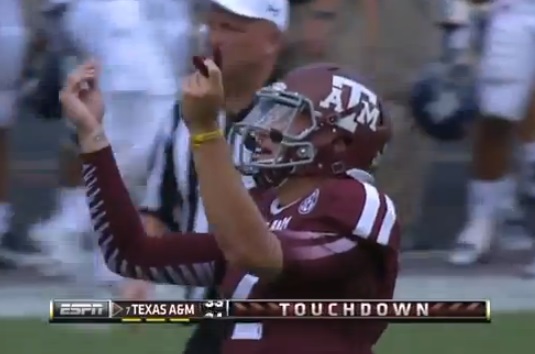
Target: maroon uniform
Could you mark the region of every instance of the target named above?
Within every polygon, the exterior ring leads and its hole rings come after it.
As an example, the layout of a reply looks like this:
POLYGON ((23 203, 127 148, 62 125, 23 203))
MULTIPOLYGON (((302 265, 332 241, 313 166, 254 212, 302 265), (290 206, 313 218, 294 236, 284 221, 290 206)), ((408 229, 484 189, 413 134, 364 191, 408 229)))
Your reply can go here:
MULTIPOLYGON (((212 234, 177 234, 170 237, 150 238, 146 236, 135 208, 129 198, 113 159, 110 148, 84 156, 84 177, 87 188, 93 222, 105 260, 111 270, 123 276, 170 284, 204 286, 210 286, 217 271, 225 272, 219 289, 224 298, 291 299, 331 299, 392 298, 398 267, 399 230, 392 201, 370 183, 371 175, 361 174, 370 179, 336 178, 329 179, 307 197, 281 208, 272 190, 260 194, 255 198, 270 227, 280 240, 284 256, 283 271, 277 280, 269 282, 226 265, 224 258, 212 234)), ((224 344, 223 353, 276 353, 281 354, 299 352, 310 354, 319 353, 369 353, 387 325, 381 322, 336 320, 266 320, 259 324, 247 325, 236 323, 224 344)))

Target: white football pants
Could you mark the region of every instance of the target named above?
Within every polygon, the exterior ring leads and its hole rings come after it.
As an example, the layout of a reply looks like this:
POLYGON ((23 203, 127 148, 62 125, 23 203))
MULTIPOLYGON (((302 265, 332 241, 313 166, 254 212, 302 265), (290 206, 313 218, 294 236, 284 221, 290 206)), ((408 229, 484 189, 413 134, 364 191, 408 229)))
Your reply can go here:
POLYGON ((479 96, 481 113, 485 116, 493 117, 516 122, 522 120, 525 116, 531 99, 535 74, 535 0, 516 0, 514 1, 505 1, 497 3, 491 17, 480 67, 479 96))

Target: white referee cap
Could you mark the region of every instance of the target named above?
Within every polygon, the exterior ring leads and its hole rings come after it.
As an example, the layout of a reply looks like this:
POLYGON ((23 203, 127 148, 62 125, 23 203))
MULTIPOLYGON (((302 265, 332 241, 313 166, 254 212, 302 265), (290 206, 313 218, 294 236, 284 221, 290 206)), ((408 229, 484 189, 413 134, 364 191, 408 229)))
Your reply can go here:
POLYGON ((281 32, 285 32, 288 28, 289 22, 289 4, 288 0, 211 0, 211 2, 218 5, 228 11, 242 17, 265 20, 273 23, 281 32))

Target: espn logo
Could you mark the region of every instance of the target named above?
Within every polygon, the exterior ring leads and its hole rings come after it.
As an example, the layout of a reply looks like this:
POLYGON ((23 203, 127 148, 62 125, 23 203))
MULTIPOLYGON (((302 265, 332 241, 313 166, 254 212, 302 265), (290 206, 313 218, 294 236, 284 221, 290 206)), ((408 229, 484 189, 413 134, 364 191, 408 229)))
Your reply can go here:
POLYGON ((110 317, 110 302, 103 300, 52 300, 50 306, 50 320, 84 319, 101 319, 110 317))

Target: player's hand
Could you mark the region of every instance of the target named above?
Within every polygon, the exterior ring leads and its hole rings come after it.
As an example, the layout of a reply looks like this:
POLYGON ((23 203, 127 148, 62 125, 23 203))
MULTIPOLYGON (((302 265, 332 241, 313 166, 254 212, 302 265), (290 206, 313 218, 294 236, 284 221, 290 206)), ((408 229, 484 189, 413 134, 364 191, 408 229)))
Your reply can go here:
POLYGON ((216 62, 219 59, 205 59, 198 57, 194 57, 193 62, 197 70, 185 79, 182 86, 182 102, 181 106, 183 119, 191 134, 197 134, 212 131, 219 128, 218 119, 218 114, 224 103, 224 90, 222 80, 222 74, 216 62))
POLYGON ((98 86, 98 81, 100 72, 99 67, 95 61, 90 60, 79 66, 69 75, 60 93, 60 99, 64 113, 68 120, 74 124, 80 134, 89 134, 101 128, 104 112, 104 105, 102 95, 98 86))

